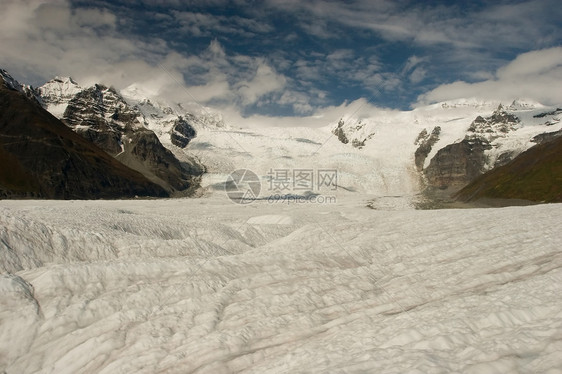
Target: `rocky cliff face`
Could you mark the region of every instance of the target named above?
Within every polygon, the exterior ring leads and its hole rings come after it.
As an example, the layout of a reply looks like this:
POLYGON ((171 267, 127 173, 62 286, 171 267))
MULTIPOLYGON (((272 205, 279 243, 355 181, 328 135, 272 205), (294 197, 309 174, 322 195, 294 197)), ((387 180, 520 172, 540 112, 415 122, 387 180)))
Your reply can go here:
POLYGON ((485 172, 484 166, 486 163, 485 151, 491 149, 490 145, 487 141, 480 139, 463 139, 461 142, 451 144, 439 150, 436 155, 432 158, 429 165, 424 171, 429 186, 441 189, 458 189, 462 187, 478 176, 485 172))
POLYGON ((198 105, 190 104, 186 104, 186 107, 179 103, 172 103, 143 97, 142 90, 132 87, 122 91, 123 97, 143 114, 148 128, 156 133, 159 138, 166 146, 170 145, 182 149, 186 148, 192 139, 196 138, 198 131, 205 129, 223 129, 227 127, 221 115, 198 105))
POLYGON ((348 144, 349 142, 343 127, 345 124, 343 120, 341 120, 338 122, 338 126, 331 132, 335 135, 336 135, 339 141, 344 144, 348 144))
POLYGON ((352 126, 347 125, 343 119, 340 119, 336 128, 331 132, 337 136, 338 140, 344 144, 348 144, 351 137, 351 145, 356 148, 361 149, 366 145, 367 141, 371 139, 376 133, 372 132, 367 134, 365 133, 369 131, 365 126, 366 124, 359 120, 356 125, 352 126))
POLYGON ((439 137, 441 130, 441 126, 435 126, 432 131, 430 135, 426 129, 422 130, 413 144, 418 145, 414 155, 416 168, 419 171, 423 170, 423 167, 426 159, 432 150, 433 146, 439 141, 439 137))
MULTIPOLYGON (((463 140, 446 146, 440 149, 431 160, 429 166, 423 170, 428 186, 436 188, 458 190, 477 177, 494 168, 508 162, 516 156, 520 151, 507 147, 502 149, 503 140, 507 138, 511 132, 515 131, 521 127, 520 119, 513 114, 507 112, 501 104, 489 117, 478 116, 470 125, 463 140)), ((422 142, 416 153, 416 166, 423 165, 422 157, 431 141, 422 142), (418 150, 420 155, 418 159, 418 150)))
POLYGON ((0 82, 4 87, 14 91, 18 91, 26 97, 31 101, 42 106, 43 102, 38 90, 31 86, 22 84, 15 80, 8 72, 3 69, 0 69, 0 82))
POLYGON ((142 129, 125 133, 123 137, 123 151, 116 156, 117 159, 129 167, 142 173, 152 181, 178 194, 179 193, 189 194, 196 186, 196 177, 200 174, 193 174, 193 170, 184 167, 176 157, 167 149, 163 147, 157 136, 151 131, 147 129, 142 129))
POLYGON ((62 121, 76 132, 94 143, 111 155, 115 156, 122 151, 123 147, 121 139, 126 132, 131 132, 142 127, 138 119, 139 115, 132 110, 118 95, 114 90, 100 85, 94 85, 96 86, 81 90, 77 93, 69 100, 66 108, 63 114, 62 121))
POLYGON ((482 116, 478 116, 471 124, 467 131, 467 137, 472 138, 478 138, 487 140, 489 142, 501 137, 505 137, 508 132, 516 130, 520 127, 520 119, 514 115, 505 111, 501 104, 493 113, 490 117, 484 118, 482 116))
POLYGON ((173 125, 171 134, 170 135, 172 144, 181 148, 185 148, 193 138, 195 138, 197 133, 193 125, 188 122, 191 118, 186 118, 179 116, 177 120, 175 120, 173 125))
MULTIPOLYGON (((562 127, 561 116, 562 110, 555 108, 547 108, 538 103, 527 100, 517 100, 507 107, 496 102, 489 102, 470 99, 430 105, 405 112, 382 110, 371 113, 361 113, 355 118, 351 117, 333 124, 331 130, 341 143, 359 148, 364 152, 381 158, 394 158, 405 167, 413 168, 412 179, 419 177, 421 189, 431 198, 445 199, 477 177, 512 160, 518 155, 535 144, 553 138, 562 127)), ((373 167, 381 167, 381 163, 373 167)))
POLYGON ((151 182, 139 173, 125 166, 94 145, 72 131, 59 120, 45 110, 37 101, 30 98, 22 87, 17 85, 13 80, 8 83, 2 78, 8 74, 4 72, 0 78, 0 165, 0 198, 43 198, 66 199, 117 198, 140 196, 168 196, 167 192, 161 187, 151 182))
MULTIPOLYGON (((92 142, 127 166, 143 174, 150 180, 160 185, 170 193, 183 195, 191 193, 197 185, 199 175, 203 168, 185 167, 160 141, 153 131, 149 130, 146 118, 138 106, 130 105, 115 89, 100 85, 84 88, 79 87, 72 79, 57 78, 39 89, 43 95, 46 107, 59 115, 63 122, 77 133, 92 142)), ((196 133, 182 117, 173 125, 175 142, 185 147, 196 133)))

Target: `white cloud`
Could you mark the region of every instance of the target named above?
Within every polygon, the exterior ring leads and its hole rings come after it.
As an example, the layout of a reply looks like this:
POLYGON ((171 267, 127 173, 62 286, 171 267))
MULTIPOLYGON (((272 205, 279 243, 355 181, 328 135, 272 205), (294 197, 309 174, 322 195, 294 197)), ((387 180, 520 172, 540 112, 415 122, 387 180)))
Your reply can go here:
MULTIPOLYGON (((106 10, 84 9, 71 9, 68 3, 62 1, 45 4, 39 1, 23 3, 14 2, 10 8, 22 23, 24 19, 28 26, 16 35, 1 34, 2 42, 11 53, 3 53, 0 65, 10 70, 15 67, 21 81, 28 81, 32 78, 48 79, 56 75, 72 75, 83 87, 95 83, 103 83, 121 89, 134 86, 147 93, 179 102, 194 101, 203 104, 211 102, 241 113, 246 106, 261 106, 270 104, 288 107, 301 115, 313 113, 326 99, 326 92, 308 86, 308 92, 296 91, 290 87, 290 80, 278 71, 265 59, 241 55, 229 55, 225 49, 215 38, 206 50, 196 56, 185 56, 170 49, 163 40, 155 39, 144 41, 122 37, 115 28, 116 16, 106 10), (23 49, 30 53, 21 53, 23 49)), ((354 60, 353 51, 341 49, 327 56, 317 55, 318 60, 307 74, 323 75, 321 65, 328 63, 331 72, 344 71, 350 78, 369 80, 378 66, 376 59, 363 58, 354 60), (362 67, 354 67, 353 61, 362 67)), ((182 13, 183 17, 200 17, 196 13, 182 13)), ((258 24, 251 24, 252 29, 260 28, 258 24)), ((210 23, 217 20, 211 18, 204 21, 210 23)), ((377 85, 383 81, 378 75, 377 85)))
POLYGON ((324 39, 329 39, 335 37, 336 35, 333 30, 330 30, 327 23, 322 20, 318 19, 311 22, 307 22, 301 23, 301 28, 306 32, 311 35, 324 39))
POLYGON ((419 67, 417 67, 410 73, 409 78, 410 82, 414 84, 416 84, 420 82, 425 78, 427 71, 426 69, 419 67))
POLYGON ((407 60, 402 70, 403 73, 408 73, 417 66, 422 63, 427 61, 427 57, 420 57, 416 55, 411 55, 407 60))
POLYGON ((262 97, 270 93, 281 91, 285 86, 286 82, 286 78, 274 71, 275 70, 263 61, 259 61, 254 77, 248 81, 242 81, 237 84, 237 90, 241 96, 244 105, 248 105, 256 103, 262 97))
POLYGON ((460 81, 440 86, 420 96, 418 100, 417 106, 451 99, 472 97, 484 99, 509 101, 519 98, 533 99, 547 105, 560 105, 562 101, 562 53, 562 46, 520 54, 516 59, 497 71, 493 79, 475 83, 460 81))
MULTIPOLYGON (((288 108, 313 122, 320 117, 319 110, 332 114, 349 109, 348 103, 326 108, 330 94, 317 88, 334 81, 334 89, 369 91, 375 96, 390 93, 396 95, 441 76, 441 70, 466 80, 484 80, 478 83, 457 82, 439 87, 421 96, 418 104, 469 96, 497 98, 512 96, 531 97, 546 103, 560 102, 560 47, 524 54, 502 68, 497 69, 501 51, 523 50, 531 43, 551 45, 559 28, 552 29, 552 21, 538 22, 546 7, 555 4, 554 0, 521 1, 514 4, 469 8, 462 12, 458 5, 433 5, 383 0, 328 1, 266 0, 244 14, 250 19, 235 15, 228 17, 199 12, 208 4, 175 0, 143 0, 147 8, 162 13, 162 7, 171 6, 167 14, 154 13, 154 19, 173 26, 173 31, 214 38, 206 50, 195 55, 186 55, 194 51, 173 50, 172 43, 157 37, 122 35, 119 28, 132 29, 132 18, 115 16, 124 9, 99 0, 95 4, 106 4, 107 8, 70 6, 70 0, 2 0, 3 20, 0 24, 0 65, 22 81, 37 84, 56 75, 70 75, 83 85, 99 82, 121 88, 137 83, 153 94, 182 102, 194 100, 202 104, 210 103, 240 113, 247 113, 246 109, 273 106, 288 108), (359 51, 353 44, 338 43, 339 48, 280 50, 266 57, 238 54, 228 47, 235 38, 260 35, 263 43, 274 43, 278 40, 293 39, 296 47, 303 31, 320 38, 335 37, 344 40, 350 34, 341 34, 341 30, 361 32, 362 37, 375 33, 387 42, 400 41, 416 47, 416 54, 389 67, 375 45, 359 51), (272 17, 277 17, 280 11, 289 13, 288 21, 295 19, 301 24, 289 33, 270 40, 264 35, 273 31, 272 17), (490 22, 499 18, 503 22, 490 22)), ((214 5, 227 4, 227 0, 217 0, 214 5)), ((294 122, 309 123, 296 117, 294 122)), ((372 108, 365 102, 363 108, 372 108)))
MULTIPOLYGON (((559 18, 554 11, 560 7, 556 0, 530 0, 503 2, 466 3, 458 2, 427 2, 380 0, 356 0, 349 2, 325 0, 295 1, 279 0, 266 0, 268 6, 296 17, 303 30, 308 31, 308 24, 328 24, 334 35, 342 41, 355 31, 363 36, 374 33, 374 48, 378 43, 384 47, 390 43, 399 42, 416 50, 417 55, 408 60, 400 77, 402 81, 401 90, 410 89, 405 85, 438 80, 447 74, 455 75, 461 79, 470 79, 482 75, 483 70, 492 70, 505 63, 504 56, 509 55, 515 50, 522 51, 559 45, 560 37, 559 18), (417 64, 423 64, 423 69, 412 73, 417 64)), ((299 70, 313 78, 314 69, 322 77, 322 68, 315 67, 310 62, 299 70)), ((387 62, 375 72, 397 72, 387 62)), ((378 77, 374 76, 369 81, 376 81, 378 77)), ((385 87, 394 87, 391 83, 385 87)))
POLYGON ((494 74, 489 71, 485 71, 481 70, 483 71, 477 71, 469 74, 470 80, 475 81, 483 81, 487 80, 494 79, 494 74))
POLYGON ((267 4, 271 7, 287 12, 300 15, 301 22, 306 30, 310 23, 324 24, 328 22, 354 28, 374 31, 389 41, 408 41, 419 45, 446 44, 461 48, 483 46, 493 42, 498 48, 528 45, 530 43, 548 43, 556 38, 545 31, 557 31, 551 27, 552 19, 545 19, 550 15, 548 9, 557 9, 559 5, 556 0, 531 0, 505 4, 491 4, 484 7, 472 6, 457 2, 441 5, 435 5, 425 2, 382 0, 358 0, 350 2, 317 0, 305 1, 268 0, 267 4))
POLYGON ((519 55, 516 59, 504 67, 500 68, 497 72, 497 77, 501 80, 523 78, 531 76, 538 76, 551 73, 555 69, 562 67, 562 48, 560 47, 543 50, 534 51, 519 55))
POLYGON ((208 49, 211 54, 213 58, 217 58, 224 59, 226 56, 224 49, 220 43, 215 39, 213 41, 212 40, 208 49))
POLYGON ((116 16, 107 11, 92 9, 72 9, 67 2, 61 1, 44 2, 35 0, 21 1, 7 1, 8 16, 16 18, 13 22, 19 26, 12 30, 12 21, 0 23, 0 44, 2 51, 0 58, 0 65, 12 72, 22 81, 37 84, 56 75, 71 75, 80 80, 86 80, 94 76, 103 77, 107 75, 120 77, 120 73, 127 74, 128 70, 120 70, 135 62, 144 60, 145 56, 152 58, 165 52, 165 45, 161 40, 153 39, 148 41, 130 40, 119 35, 115 30, 116 16))
POLYGON ((26 30, 28 26, 33 20, 34 11, 42 4, 38 1, 28 0, 9 0, 3 1, 2 8, 2 22, 0 22, 0 38, 5 39, 21 36, 26 30))
POLYGON ((383 109, 370 104, 367 100, 362 98, 351 102, 345 102, 339 105, 322 107, 308 115, 276 117, 259 115, 241 116, 240 112, 234 107, 224 109, 223 113, 231 125, 237 127, 246 127, 250 128, 257 127, 323 127, 332 125, 342 118, 346 119, 351 113, 354 118, 365 118, 381 116, 387 113, 396 113, 396 111, 387 109, 383 109))
MULTIPOLYGON (((211 101, 227 105, 236 103, 243 106, 257 104, 271 93, 278 93, 280 97, 288 81, 262 58, 228 54, 217 40, 212 40, 207 50, 197 56, 185 56, 171 49, 166 42, 157 38, 147 39, 137 39, 131 36, 122 36, 116 28, 117 16, 106 9, 82 8, 72 8, 67 1, 8 0, 3 9, 8 19, 0 24, 0 43, 2 50, 0 57, 0 66, 8 70, 23 82, 37 85, 57 75, 71 75, 83 86, 101 82, 123 90, 133 84, 155 95, 179 101, 194 101, 204 104, 211 101)), ((253 31, 268 31, 267 27, 258 22, 237 17, 233 22, 253 31)), ((200 22, 202 28, 217 22, 217 18, 209 17, 200 22)), ((181 13, 182 17, 206 17, 195 13, 181 13)))
POLYGON ((288 105, 292 107, 296 114, 298 114, 302 116, 306 116, 314 113, 317 108, 311 104, 313 103, 317 104, 323 102, 326 96, 326 92, 312 88, 305 93, 295 91, 291 90, 285 90, 280 98, 276 102, 277 104, 282 105, 288 105))
POLYGON ((183 11, 173 11, 174 18, 181 26, 179 31, 186 33, 190 36, 212 36, 218 32, 251 37, 257 34, 267 33, 274 30, 269 24, 255 20, 234 15, 228 16, 219 16, 197 12, 183 11))
POLYGON ((117 17, 109 11, 102 9, 103 10, 95 9, 76 9, 74 14, 74 18, 77 24, 81 25, 81 26, 98 28, 101 27, 108 27, 113 29, 116 25, 117 21, 117 17))

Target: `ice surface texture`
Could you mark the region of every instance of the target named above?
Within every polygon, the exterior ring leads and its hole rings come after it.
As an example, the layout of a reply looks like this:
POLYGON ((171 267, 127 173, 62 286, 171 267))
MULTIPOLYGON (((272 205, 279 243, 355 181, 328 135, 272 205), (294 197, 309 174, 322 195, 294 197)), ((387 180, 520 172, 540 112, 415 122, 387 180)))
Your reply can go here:
POLYGON ((382 212, 360 207, 358 201, 340 200, 334 205, 300 206, 257 203, 242 207, 217 196, 196 200, 71 202, 0 201, 0 370, 9 373, 237 373, 359 373, 372 372, 557 373, 562 367, 562 239, 558 225, 562 217, 561 205, 549 205, 480 210, 402 211, 382 212))

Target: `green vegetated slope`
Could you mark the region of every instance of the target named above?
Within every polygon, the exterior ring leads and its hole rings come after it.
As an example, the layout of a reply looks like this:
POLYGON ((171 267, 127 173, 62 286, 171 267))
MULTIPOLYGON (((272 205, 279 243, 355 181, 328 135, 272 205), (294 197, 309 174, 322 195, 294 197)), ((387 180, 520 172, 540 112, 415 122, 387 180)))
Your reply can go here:
POLYGON ((456 199, 467 202, 487 198, 510 199, 521 199, 536 202, 562 202, 562 137, 558 137, 553 140, 534 146, 521 154, 506 165, 494 169, 479 177, 462 189, 455 195, 456 199))

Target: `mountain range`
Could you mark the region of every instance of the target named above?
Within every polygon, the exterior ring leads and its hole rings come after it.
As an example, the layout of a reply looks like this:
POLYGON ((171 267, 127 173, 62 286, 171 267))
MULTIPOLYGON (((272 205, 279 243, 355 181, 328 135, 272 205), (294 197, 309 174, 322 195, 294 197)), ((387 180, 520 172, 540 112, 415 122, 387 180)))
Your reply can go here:
POLYGON ((141 174, 125 166, 87 140, 81 137, 44 109, 31 93, 32 91, 22 89, 3 73, 3 84, 0 84, 0 158, 2 166, 0 170, 0 196, 4 198, 44 198, 67 199, 116 198, 139 196, 167 196, 166 190, 151 182, 141 174))
MULTIPOLYGON (((36 161, 24 167, 18 161, 13 168, 2 168, 2 189, 4 197, 79 198, 109 198, 141 196, 189 196, 197 189, 200 175, 204 172, 203 166, 194 159, 188 158, 180 161, 160 141, 154 132, 148 129, 144 116, 137 107, 129 105, 116 90, 98 84, 87 88, 80 87, 70 78, 56 78, 39 88, 22 85, 11 77, 6 71, 2 70, 0 76, 2 83, 2 134, 5 141, 1 152, 6 160, 27 160, 32 155, 40 155, 36 161), (99 162, 82 162, 75 172, 66 172, 73 169, 67 164, 76 162, 60 160, 57 153, 39 150, 38 145, 49 141, 56 142, 58 138, 50 139, 41 131, 44 127, 74 146, 76 153, 86 146, 112 162, 99 168, 99 162), (151 188, 114 188, 84 189, 83 185, 97 184, 106 185, 105 177, 113 173, 126 174, 125 179, 140 179, 151 188), (61 182, 53 182, 60 173, 57 165, 59 161, 63 163, 60 167, 65 170, 61 182), (17 137, 23 145, 18 148, 6 140, 17 137), (60 184, 56 188, 46 187, 53 183, 60 184)), ((186 145, 196 132, 179 117, 174 125, 172 135, 186 145)), ((81 161, 87 161, 82 154, 77 154, 81 161)))
MULTIPOLYGON (((531 201, 560 201, 560 170, 554 167, 547 173, 548 177, 535 181, 551 192, 546 196, 537 189, 523 193, 529 181, 520 180, 523 171, 513 165, 524 164, 533 169, 542 167, 543 158, 550 165, 559 165, 554 157, 556 145, 562 133, 560 119, 561 109, 545 107, 539 103, 517 99, 508 105, 492 102, 482 102, 475 100, 462 100, 454 102, 441 103, 392 116, 396 118, 396 123, 408 128, 423 127, 413 142, 414 147, 405 152, 413 156, 413 163, 421 180, 420 192, 430 200, 447 200, 452 196, 463 201, 473 201, 479 198, 520 199, 531 201), (521 193, 505 194, 499 192, 508 189, 498 187, 495 194, 490 195, 484 192, 489 190, 480 186, 483 181, 492 182, 482 176, 495 175, 497 169, 510 176, 510 181, 519 184, 521 193), (472 188, 481 192, 468 197, 465 192, 456 193, 470 183, 472 188)), ((372 143, 381 127, 381 119, 354 120, 355 125, 340 121, 333 131, 339 140, 354 147, 364 149, 372 143)))
MULTIPOLYGON (((218 112, 193 104, 171 103, 148 94, 140 86, 132 85, 123 90, 100 84, 82 87, 70 77, 57 77, 38 88, 20 84, 1 69, 2 91, 2 159, 15 167, 0 170, 3 197, 82 198, 149 196, 190 196, 224 189, 224 182, 234 169, 251 169, 260 177, 263 187, 272 187, 272 175, 285 170, 291 186, 296 186, 292 173, 296 170, 337 170, 338 195, 361 193, 372 198, 370 206, 384 206, 389 199, 402 200, 391 205, 428 206, 427 201, 444 201, 471 183, 471 194, 460 192, 455 197, 464 201, 486 197, 523 199, 533 201, 559 201, 561 195, 551 192, 545 197, 534 188, 535 193, 501 195, 507 190, 482 177, 493 171, 511 174, 510 184, 522 174, 520 163, 537 167, 542 162, 531 163, 519 160, 531 158, 558 165, 554 150, 562 130, 561 109, 546 107, 529 99, 504 103, 467 99, 440 103, 407 111, 380 110, 375 113, 343 114, 340 119, 321 128, 231 128, 218 112), (63 133, 68 144, 74 144, 74 151, 93 148, 106 162, 100 172, 98 161, 79 165, 80 172, 90 176, 60 172, 66 167, 55 153, 36 149, 39 136, 44 144, 45 135, 38 128, 45 123, 63 133), (102 180, 113 173, 143 182, 143 188, 110 183, 113 189, 78 187, 79 183, 100 186, 108 185, 102 180), (31 154, 40 156, 43 165, 24 162, 31 154), (15 138, 25 146, 16 147, 7 140, 15 138), (49 187, 50 182, 64 185, 57 190, 49 187), (490 183, 494 184, 495 194, 489 195, 490 183), (475 187, 487 182, 486 187, 475 187)), ((540 179, 549 191, 559 191, 558 167, 540 173, 554 177, 540 179)), ((310 185, 310 191, 262 189, 262 194, 320 192, 310 185)))

